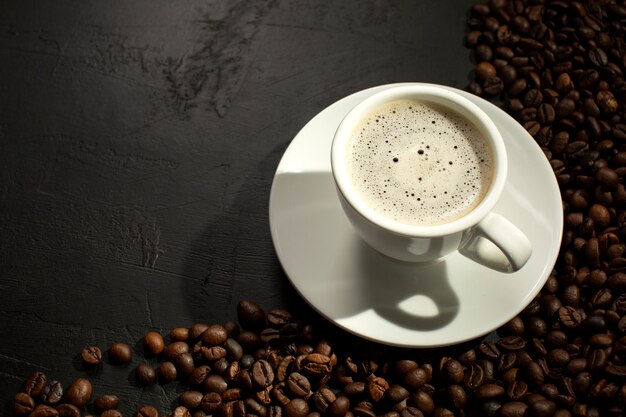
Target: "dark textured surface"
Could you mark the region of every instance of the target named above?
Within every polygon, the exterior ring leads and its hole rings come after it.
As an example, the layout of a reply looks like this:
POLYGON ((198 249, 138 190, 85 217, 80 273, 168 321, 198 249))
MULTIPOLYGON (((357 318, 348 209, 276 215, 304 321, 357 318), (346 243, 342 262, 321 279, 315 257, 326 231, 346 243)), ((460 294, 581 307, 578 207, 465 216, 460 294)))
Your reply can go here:
MULTIPOLYGON (((147 0, 131 2, 0 2, 0 298, 0 415, 26 376, 39 369, 66 384, 84 373, 76 356, 85 344, 94 343, 104 347, 116 341, 136 342, 148 329, 164 330, 197 322, 222 322, 235 316, 235 304, 242 298, 252 298, 266 308, 301 304, 276 260, 268 228, 268 197, 274 169, 292 137, 310 118, 337 99, 369 86, 400 81, 429 81, 463 88, 472 64, 462 43, 466 13, 472 1, 359 1, 245 0, 172 2, 147 0)), ((132 368, 106 365, 93 374, 95 396, 113 392, 121 397, 121 410, 128 413, 147 401, 167 410, 176 396, 177 387, 138 389, 129 380, 132 368)))

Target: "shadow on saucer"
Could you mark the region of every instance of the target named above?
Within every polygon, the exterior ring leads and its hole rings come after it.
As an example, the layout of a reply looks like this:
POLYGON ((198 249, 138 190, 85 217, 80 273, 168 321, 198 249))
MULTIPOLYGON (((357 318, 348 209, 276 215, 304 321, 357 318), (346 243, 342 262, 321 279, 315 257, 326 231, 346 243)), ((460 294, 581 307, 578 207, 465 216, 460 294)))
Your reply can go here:
POLYGON ((332 177, 330 172, 283 173, 275 179, 276 192, 274 196, 274 229, 283 266, 298 290, 310 303, 324 315, 334 321, 349 319, 373 311, 389 322, 410 330, 433 331, 443 328, 455 318, 460 309, 460 300, 450 285, 445 261, 415 264, 397 261, 380 254, 365 243, 353 230, 339 204, 332 177))
POLYGON ((447 275, 446 264, 444 260, 418 264, 399 261, 386 257, 368 246, 365 242, 361 242, 358 262, 362 265, 361 270, 363 285, 366 290, 365 294, 369 297, 369 303, 379 316, 397 325, 411 330, 426 331, 436 330, 446 326, 457 316, 459 309, 459 299, 450 285, 447 275))

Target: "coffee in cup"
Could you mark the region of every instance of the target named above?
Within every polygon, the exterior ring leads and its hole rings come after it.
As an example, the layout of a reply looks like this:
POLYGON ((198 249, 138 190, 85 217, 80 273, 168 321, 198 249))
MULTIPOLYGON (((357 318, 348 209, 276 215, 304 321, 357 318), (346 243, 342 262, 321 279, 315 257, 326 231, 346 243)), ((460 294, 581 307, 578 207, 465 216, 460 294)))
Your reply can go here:
POLYGON ((413 100, 398 100, 381 105, 366 115, 353 132, 349 141, 346 164, 352 185, 367 205, 386 217, 407 225, 438 225, 458 219, 469 213, 480 203, 490 186, 493 174, 493 152, 478 128, 458 113, 439 105, 413 100))

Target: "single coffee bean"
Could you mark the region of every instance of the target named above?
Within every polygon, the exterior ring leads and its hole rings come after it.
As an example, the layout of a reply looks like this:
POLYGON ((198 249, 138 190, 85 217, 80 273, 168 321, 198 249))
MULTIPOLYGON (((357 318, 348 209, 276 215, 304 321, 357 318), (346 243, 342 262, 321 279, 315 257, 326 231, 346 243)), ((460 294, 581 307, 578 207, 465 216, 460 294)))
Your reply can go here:
POLYGON ((202 410, 208 413, 214 413, 220 410, 222 405, 222 400, 221 395, 217 392, 209 392, 203 396, 200 407, 201 406, 202 410))
POLYGON ((284 407, 283 410, 285 417, 306 417, 309 412, 309 407, 307 402, 303 399, 299 398, 295 398, 287 403, 284 407))
POLYGON ((294 394, 299 397, 307 397, 311 390, 311 385, 308 379, 303 375, 297 372, 292 372, 287 379, 287 385, 290 391, 294 394))
POLYGON ((177 356, 174 361, 175 366, 177 371, 177 375, 182 378, 187 378, 192 374, 195 369, 195 365, 194 360, 192 354, 187 352, 188 353, 183 353, 177 356))
POLYGON ((465 376, 464 369, 463 365, 458 361, 454 359, 451 359, 445 362, 441 370, 442 375, 444 379, 450 383, 454 384, 458 384, 462 382, 465 376))
POLYGON ((65 396, 68 402, 75 406, 79 408, 83 407, 90 401, 92 393, 92 385, 89 379, 83 378, 76 378, 72 383, 67 389, 65 393, 65 396))
POLYGON ((177 341, 169 344, 164 348, 163 353, 163 358, 167 361, 174 361, 177 356, 183 353, 188 353, 190 350, 189 345, 185 342, 181 341, 177 341))
POLYGON ((224 343, 224 347, 227 354, 227 358, 231 360, 238 361, 242 359, 244 353, 243 348, 240 343, 236 340, 232 338, 228 338, 224 343))
POLYGON ((411 404, 417 408, 421 411, 426 415, 430 415, 434 411, 435 407, 434 401, 433 401, 432 397, 423 391, 419 390, 411 394, 411 404))
POLYGON ((154 331, 150 331, 144 335, 142 341, 144 350, 148 355, 152 355, 154 356, 159 355, 163 351, 164 347, 164 342, 163 338, 160 333, 154 331))
POLYGON ((237 338, 237 340, 241 345, 246 352, 252 352, 256 350, 262 343, 259 335, 250 331, 242 331, 237 338))
POLYGON ((102 360, 102 354, 101 349, 97 346, 89 345, 84 348, 81 352, 81 357, 85 365, 90 366, 94 366, 100 364, 102 360))
POLYGON ((482 86, 483 91, 486 95, 494 97, 500 95, 504 90, 504 84, 501 78, 496 76, 492 76, 487 78, 483 81, 482 86))
POLYGON ((239 321, 245 329, 256 331, 261 331, 266 326, 266 316, 264 310, 257 304, 249 300, 242 300, 237 305, 237 312, 239 321))
POLYGON ((130 362, 132 358, 132 349, 128 344, 124 343, 114 343, 109 347, 108 352, 108 356, 110 361, 115 364, 125 364, 130 362))
POLYGON ((175 408, 172 413, 172 417, 191 417, 191 414, 187 408, 183 406, 179 406, 175 408))
POLYGON ((94 400, 93 404, 96 411, 100 412, 111 409, 116 409, 119 404, 119 398, 115 395, 102 395, 94 400))
POLYGON ((228 332, 223 326, 219 325, 211 325, 206 328, 206 330, 199 336, 205 347, 210 347, 222 345, 228 338, 228 332))
POLYGON ((401 417, 424 417, 424 415, 421 410, 415 407, 408 406, 401 411, 400 414, 401 417))
POLYGON ((175 365, 169 361, 160 363, 157 371, 159 383, 162 384, 166 384, 175 381, 177 378, 177 371, 175 365))
POLYGON ((292 322, 293 318, 291 312, 283 309, 273 309, 268 312, 267 317, 267 321, 270 327, 277 329, 279 329, 288 323, 292 322))
POLYGON ((35 407, 35 402, 33 398, 29 395, 25 393, 17 393, 14 397, 11 408, 14 414, 19 415, 26 415, 32 412, 35 407))
POLYGON ((523 417, 528 407, 528 405, 522 402, 518 401, 512 401, 503 404, 501 408, 498 411, 498 416, 503 417, 523 417))
POLYGON ((148 364, 143 363, 138 365, 135 369, 135 377, 138 385, 142 386, 146 386, 154 383, 156 379, 156 373, 153 367, 148 364))
POLYGON ((35 372, 29 377, 25 383, 23 391, 27 394, 34 398, 39 396, 46 385, 47 379, 44 373, 40 372, 35 372))
POLYGON ((63 390, 62 385, 59 381, 54 380, 48 381, 41 391, 40 397, 43 403, 47 405, 55 405, 59 403, 63 396, 63 390))
POLYGON ((503 387, 497 384, 487 383, 479 387, 474 393, 474 397, 479 401, 491 400, 502 396, 506 393, 503 387))
POLYGON ((180 405, 185 407, 191 411, 194 411, 200 407, 204 396, 201 392, 197 391, 185 391, 178 396, 178 402, 180 405))
POLYGON ((72 404, 64 403, 56 406, 56 409, 60 417, 81 417, 81 412, 79 408, 72 404))
POLYGON ((173 342, 182 341, 186 341, 189 339, 189 335, 190 331, 188 328, 178 327, 180 328, 175 328, 170 330, 169 335, 170 341, 173 342))
POLYGON ((38 404, 29 415, 29 417, 55 417, 59 416, 59 415, 58 411, 54 408, 48 405, 42 404, 38 404))
POLYGON ((122 413, 115 409, 110 409, 105 411, 100 414, 100 417, 123 417, 122 413))
POLYGON ((270 364, 265 360, 258 360, 252 367, 252 371, 251 375, 253 380, 258 386, 262 388, 267 387, 271 385, 274 379, 274 373, 272 368, 270 364))
POLYGON ((411 390, 415 390, 418 389, 428 382, 428 376, 426 371, 422 368, 419 368, 408 372, 403 375, 403 380, 407 388, 411 390))
POLYGON ((330 374, 332 370, 332 366, 330 358, 322 354, 316 353, 312 353, 307 355, 303 359, 302 366, 302 370, 306 373, 314 377, 324 377, 330 374))
POLYGON ((149 405, 142 405, 137 412, 137 416, 135 417, 159 417, 159 413, 157 409, 153 406, 149 405))
POLYGON ((330 417, 343 417, 348 411, 350 407, 350 402, 348 398, 344 396, 338 396, 334 402, 328 406, 326 410, 326 414, 330 417))
POLYGON ((218 375, 209 375, 205 380, 203 386, 203 392, 215 392, 221 395, 227 390, 228 384, 222 376, 218 375))
POLYGON ((366 384, 366 389, 369 396, 374 402, 378 402, 382 399, 386 392, 389 388, 389 384, 384 378, 380 377, 375 377, 368 380, 366 384))

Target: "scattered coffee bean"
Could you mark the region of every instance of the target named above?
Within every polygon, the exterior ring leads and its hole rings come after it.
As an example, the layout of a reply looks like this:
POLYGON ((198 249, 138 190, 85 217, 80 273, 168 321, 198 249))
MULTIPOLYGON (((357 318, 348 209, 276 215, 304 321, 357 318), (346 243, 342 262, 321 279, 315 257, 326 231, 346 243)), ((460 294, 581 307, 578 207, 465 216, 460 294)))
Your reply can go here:
POLYGON ((102 353, 100 348, 96 346, 90 345, 84 348, 81 352, 81 357, 85 365, 90 366, 94 366, 100 364, 102 360, 102 353))
POLYGON ((109 347, 108 351, 108 355, 111 362, 115 364, 125 364, 130 362, 132 358, 132 349, 128 344, 124 343, 114 343, 109 347))
POLYGON ((149 385, 154 383, 156 379, 156 373, 154 368, 148 364, 139 364, 135 369, 135 377, 138 385, 143 386, 149 385))
POLYGON ((149 355, 155 356, 160 354, 164 349, 164 342, 163 338, 159 332, 152 331, 145 334, 142 341, 143 343, 144 351, 149 355))
POLYGON ((94 400, 93 403, 95 409, 100 412, 105 411, 111 409, 117 409, 119 402, 119 398, 115 395, 102 395, 94 400))
POLYGON ((89 379, 83 378, 78 378, 72 382, 72 383, 67 389, 65 395, 68 402, 79 408, 83 407, 90 401, 92 393, 92 385, 89 379))

